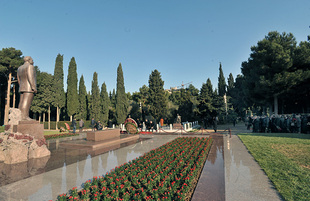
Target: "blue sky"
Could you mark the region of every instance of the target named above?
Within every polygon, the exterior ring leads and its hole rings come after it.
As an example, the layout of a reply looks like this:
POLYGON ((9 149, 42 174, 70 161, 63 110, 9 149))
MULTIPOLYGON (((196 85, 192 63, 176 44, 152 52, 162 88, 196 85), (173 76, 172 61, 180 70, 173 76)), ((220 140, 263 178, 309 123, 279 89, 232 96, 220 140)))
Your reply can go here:
POLYGON ((251 47, 264 38, 270 31, 291 32, 296 38, 297 42, 305 41, 310 33, 310 0, 237 0, 231 1, 225 0, 195 0, 191 1, 179 0, 68 0, 0 0, 0 48, 13 47, 22 51, 24 56, 32 56, 36 65, 43 71, 53 74, 57 53, 64 54, 65 89, 70 58, 75 57, 77 65, 78 80, 83 74, 87 90, 91 91, 91 83, 95 70, 98 74, 98 84, 106 83, 108 91, 112 91, 116 86, 117 68, 120 62, 123 68, 125 88, 126 92, 134 92, 144 85, 148 85, 149 76, 153 70, 158 69, 165 83, 164 89, 191 82, 198 90, 209 77, 214 87, 217 87, 219 65, 221 61, 225 77, 232 73, 235 79, 241 72, 240 67, 242 62, 248 59, 251 47))

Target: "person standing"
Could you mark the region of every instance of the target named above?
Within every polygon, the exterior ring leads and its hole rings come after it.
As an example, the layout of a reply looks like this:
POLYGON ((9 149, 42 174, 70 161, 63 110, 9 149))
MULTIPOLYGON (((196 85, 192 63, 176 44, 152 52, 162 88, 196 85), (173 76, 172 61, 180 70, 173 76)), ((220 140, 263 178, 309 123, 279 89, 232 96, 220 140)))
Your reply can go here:
POLYGON ((95 131, 95 128, 96 122, 94 118, 92 118, 91 121, 91 125, 92 131, 95 131))
POLYGON ((100 120, 98 120, 98 122, 96 124, 96 129, 98 130, 102 130, 103 128, 103 126, 100 120))
POLYGON ((72 121, 73 133, 77 132, 76 131, 76 127, 77 123, 76 124, 76 119, 75 117, 72 121))
POLYGON ((84 123, 83 119, 80 119, 79 124, 79 132, 82 132, 83 131, 84 123))
POLYGON ((29 110, 34 97, 34 94, 37 93, 36 82, 36 71, 33 65, 34 63, 33 59, 29 56, 25 56, 24 59, 24 64, 18 68, 17 73, 17 80, 18 78, 20 97, 19 108, 21 112, 22 120, 34 120, 29 117, 29 110))
POLYGON ((216 115, 214 118, 213 116, 213 126, 214 132, 217 132, 217 123, 218 119, 216 115))
POLYGON ((150 124, 147 118, 145 121, 145 131, 148 132, 146 131, 150 130, 150 124))

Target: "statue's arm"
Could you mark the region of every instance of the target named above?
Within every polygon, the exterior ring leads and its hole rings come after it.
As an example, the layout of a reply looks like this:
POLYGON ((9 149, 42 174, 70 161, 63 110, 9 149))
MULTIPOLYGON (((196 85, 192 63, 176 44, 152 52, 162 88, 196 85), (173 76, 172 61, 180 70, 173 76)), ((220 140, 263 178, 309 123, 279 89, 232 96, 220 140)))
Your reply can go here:
POLYGON ((19 85, 20 85, 19 72, 19 68, 17 71, 17 80, 19 85))
POLYGON ((28 72, 28 80, 34 93, 37 93, 36 80, 36 73, 35 69, 33 65, 29 65, 28 72))

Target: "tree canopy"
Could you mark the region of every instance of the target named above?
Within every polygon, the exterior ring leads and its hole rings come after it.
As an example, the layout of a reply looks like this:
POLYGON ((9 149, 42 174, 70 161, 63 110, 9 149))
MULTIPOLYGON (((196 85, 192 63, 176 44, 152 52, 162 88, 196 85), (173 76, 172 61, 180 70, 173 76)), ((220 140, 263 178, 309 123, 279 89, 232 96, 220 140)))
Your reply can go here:
POLYGON ((70 61, 68 70, 67 87, 67 115, 71 117, 77 113, 79 104, 78 99, 77 85, 78 83, 77 72, 77 68, 76 64, 75 59, 73 56, 70 61))
POLYGON ((156 69, 150 74, 149 79, 149 95, 148 100, 149 110, 152 116, 157 120, 166 116, 167 108, 167 100, 164 89, 164 82, 161 78, 160 72, 156 69))
POLYGON ((124 80, 122 66, 120 62, 119 65, 117 69, 117 80, 116 99, 116 118, 117 124, 123 124, 127 116, 128 100, 127 95, 125 91, 124 80))

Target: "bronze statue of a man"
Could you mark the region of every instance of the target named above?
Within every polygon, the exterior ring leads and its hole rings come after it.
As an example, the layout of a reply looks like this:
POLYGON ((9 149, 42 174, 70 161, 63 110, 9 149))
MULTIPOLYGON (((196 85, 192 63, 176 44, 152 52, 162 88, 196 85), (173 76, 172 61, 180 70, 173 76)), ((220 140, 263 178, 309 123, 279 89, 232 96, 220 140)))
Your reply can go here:
POLYGON ((25 56, 24 59, 25 63, 21 66, 18 68, 17 73, 17 80, 18 78, 20 96, 19 109, 21 110, 22 120, 32 120, 29 116, 29 111, 34 95, 34 93, 37 93, 36 82, 36 71, 33 65, 34 64, 33 59, 29 56, 25 56))

